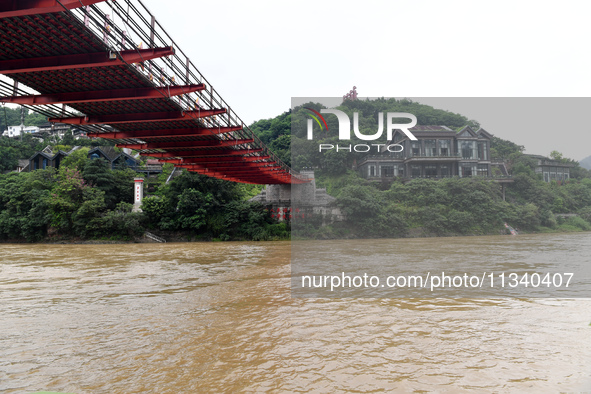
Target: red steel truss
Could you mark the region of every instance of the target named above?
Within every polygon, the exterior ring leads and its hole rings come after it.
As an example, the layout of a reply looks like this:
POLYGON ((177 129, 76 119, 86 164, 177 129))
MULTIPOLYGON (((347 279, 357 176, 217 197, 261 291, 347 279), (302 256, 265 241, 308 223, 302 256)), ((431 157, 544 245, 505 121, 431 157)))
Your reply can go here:
POLYGON ((163 94, 172 97, 202 90, 206 87, 203 83, 198 85, 178 86, 169 86, 165 88, 138 88, 100 91, 80 92, 40 95, 31 95, 0 97, 1 102, 25 105, 71 104, 115 101, 136 100, 144 100, 161 98, 163 94))
POLYGON ((59 12, 64 11, 64 8, 69 9, 77 8, 83 5, 87 6, 104 1, 106 0, 63 0, 59 1, 55 0, 2 0, 0 3, 0 18, 14 17, 47 13, 59 12))
POLYGON ((160 26, 139 0, 121 0, 105 3, 101 0, 0 0, 0 73, 14 79, 12 85, 0 79, 0 102, 24 105, 48 116, 50 122, 65 123, 86 131, 89 137, 114 140, 118 147, 129 149, 191 171, 235 182, 266 184, 281 183, 303 183, 307 181, 289 168, 266 147, 229 107, 160 26))

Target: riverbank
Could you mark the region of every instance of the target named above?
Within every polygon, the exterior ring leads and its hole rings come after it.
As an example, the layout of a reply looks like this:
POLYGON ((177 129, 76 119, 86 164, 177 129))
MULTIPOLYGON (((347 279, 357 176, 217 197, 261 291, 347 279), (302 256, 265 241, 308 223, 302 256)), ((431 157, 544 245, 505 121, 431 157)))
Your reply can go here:
MULTIPOLYGON (((25 239, 16 239, 0 240, 0 244, 21 244, 90 245, 133 244, 139 244, 143 243, 150 244, 159 242, 144 235, 140 237, 126 238, 121 238, 113 237, 110 239, 103 238, 99 239, 85 239, 78 237, 74 238, 65 236, 63 237, 47 237, 35 242, 30 242, 25 239)), ((227 242, 253 242, 252 240, 242 239, 223 239, 198 236, 190 233, 176 232, 159 232, 154 234, 163 239, 168 243, 192 243, 227 242)), ((423 228, 412 228, 404 237, 382 237, 382 239, 401 239, 405 238, 409 239, 422 238, 453 238, 471 236, 487 236, 510 235, 504 228, 497 231, 485 233, 475 233, 463 234, 455 233, 437 234, 427 231, 423 228)), ((518 231, 518 235, 541 234, 551 234, 574 233, 585 232, 590 230, 566 224, 553 228, 542 227, 535 231, 518 231)), ((274 239, 254 242, 266 242, 289 241, 292 239, 314 239, 335 240, 342 239, 359 240, 368 238, 357 237, 352 234, 348 237, 336 237, 334 233, 320 231, 316 237, 293 237, 285 238, 277 237, 274 239)))

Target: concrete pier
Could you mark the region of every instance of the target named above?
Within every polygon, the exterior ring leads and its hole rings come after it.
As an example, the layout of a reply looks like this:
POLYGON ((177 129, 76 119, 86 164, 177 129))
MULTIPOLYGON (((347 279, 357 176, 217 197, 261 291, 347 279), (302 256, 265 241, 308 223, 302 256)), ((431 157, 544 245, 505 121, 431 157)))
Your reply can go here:
POLYGON ((304 219, 310 216, 321 216, 323 223, 343 220, 340 209, 333 204, 336 199, 328 194, 324 188, 317 188, 316 185, 313 171, 301 171, 301 175, 311 181, 301 184, 280 184, 268 185, 256 196, 249 201, 255 201, 271 207, 273 216, 278 218, 281 221, 296 218, 300 218, 304 219))

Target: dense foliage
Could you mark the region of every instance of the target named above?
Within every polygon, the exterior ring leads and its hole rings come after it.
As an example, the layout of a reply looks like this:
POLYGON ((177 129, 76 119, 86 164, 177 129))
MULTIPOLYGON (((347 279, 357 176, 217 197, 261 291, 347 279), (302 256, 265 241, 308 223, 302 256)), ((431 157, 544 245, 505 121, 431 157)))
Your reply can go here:
POLYGON ((111 170, 104 160, 88 160, 82 153, 63 161, 58 171, 50 169, 0 175, 0 239, 35 241, 46 239, 104 239, 129 240, 142 235, 147 229, 158 232, 162 231, 179 236, 206 239, 218 238, 223 240, 238 239, 264 240, 269 239, 284 239, 289 237, 287 225, 275 222, 261 204, 244 201, 250 194, 250 189, 240 185, 186 172, 166 184, 162 177, 152 185, 157 189, 152 194, 144 199, 143 213, 132 213, 134 178, 138 174, 131 170, 111 170))
POLYGON ((482 178, 451 178, 440 180, 416 179, 406 183, 396 181, 384 189, 381 184, 364 180, 351 171, 339 177, 323 175, 316 176, 317 183, 328 188, 329 193, 337 198, 336 204, 347 217, 345 221, 314 229, 306 228, 302 235, 320 238, 349 237, 432 236, 490 234, 504 233, 504 222, 525 232, 548 231, 572 231, 591 230, 591 178, 572 180, 561 185, 556 182, 547 183, 527 174, 515 175, 514 183, 507 187, 506 202, 502 200, 501 186, 496 182, 482 178), (563 214, 578 214, 573 216, 563 214))
MULTIPOLYGON (((562 184, 556 182, 546 183, 534 172, 536 161, 523 153, 525 147, 493 136, 491 143, 491 160, 504 162, 509 173, 514 176, 514 183, 507 185, 506 202, 502 198, 500 184, 488 179, 477 178, 436 180, 418 179, 407 182, 397 181, 388 186, 364 180, 351 170, 366 154, 332 150, 322 153, 318 152, 318 144, 343 144, 333 132, 315 130, 314 141, 307 140, 306 120, 311 115, 304 107, 312 108, 318 111, 323 108, 320 104, 308 103, 276 118, 258 122, 256 131, 264 140, 286 133, 284 125, 290 117, 292 124, 291 164, 297 169, 311 167, 315 170, 317 185, 328 189, 329 194, 337 198, 336 204, 346 216, 346 220, 327 226, 302 226, 302 235, 317 237, 375 237, 480 234, 497 234, 504 231, 504 222, 523 231, 586 230, 591 228, 587 219, 591 210, 591 182, 588 171, 580 167, 577 162, 563 157, 559 152, 552 152, 549 157, 575 166, 571 170, 571 180, 562 184), (577 213, 579 217, 560 215, 577 213)), ((378 114, 389 112, 409 112, 416 116, 420 125, 444 125, 455 131, 468 124, 478 130, 478 123, 463 116, 404 99, 382 99, 346 101, 336 108, 352 116, 352 112, 359 112, 359 130, 365 134, 374 134, 378 128, 378 114)), ((338 129, 336 116, 327 116, 328 130, 338 129)), ((353 134, 349 144, 363 144, 368 142, 359 140, 353 134)), ((372 142, 385 143, 385 132, 382 139, 372 142)))
POLYGON ((178 231, 194 235, 200 238, 228 240, 233 239, 240 239, 263 240, 289 237, 287 225, 283 224, 278 224, 261 204, 249 202, 245 200, 249 195, 247 188, 240 184, 225 181, 189 172, 185 172, 167 185, 162 186, 154 196, 144 198, 142 208, 145 214, 148 228, 164 231, 178 231))
MULTIPOLYGON (((256 122, 251 128, 282 160, 298 169, 309 167, 315 168, 317 187, 325 187, 347 219, 324 226, 314 217, 306 218, 303 235, 319 238, 433 236, 503 233, 505 222, 521 231, 562 231, 591 230, 591 173, 558 152, 551 152, 552 159, 573 164, 570 181, 545 183, 535 171, 536 162, 523 153, 524 147, 496 137, 491 140, 491 158, 503 161, 515 181, 506 188, 506 202, 502 197, 500 185, 488 178, 453 178, 441 180, 417 179, 406 182, 399 180, 386 184, 367 181, 350 169, 364 155, 333 151, 321 154, 317 152, 318 143, 338 143, 337 136, 332 133, 318 134, 313 142, 307 140, 303 119, 309 116, 307 110, 300 107, 272 119, 256 122)), ((131 212, 135 172, 130 170, 111 170, 105 162, 87 159, 89 148, 110 142, 99 140, 74 140, 71 134, 57 141, 48 137, 42 141, 27 134, 21 139, 0 138, 0 171, 12 170, 19 158, 27 158, 51 143, 54 148, 68 151, 74 144, 87 146, 75 151, 63 160, 59 172, 51 169, 0 175, 0 239, 35 241, 45 239, 75 238, 90 239, 133 239, 147 230, 164 235, 196 239, 244 239, 257 240, 290 238, 289 224, 276 222, 262 205, 246 201, 260 191, 260 187, 232 183, 186 172, 167 183, 173 165, 165 165, 164 172, 156 178, 147 179, 142 213, 131 212)), ((378 112, 409 112, 416 115, 420 124, 435 124, 457 129, 467 124, 478 127, 477 123, 462 116, 407 100, 378 99, 371 101, 346 101, 338 108, 347 113, 360 112, 360 131, 366 134, 376 133, 378 112)), ((326 117, 330 130, 337 128, 336 117, 326 117)), ((320 109, 320 104, 308 103, 307 107, 320 109)), ((350 144, 365 143, 353 137, 350 144)))

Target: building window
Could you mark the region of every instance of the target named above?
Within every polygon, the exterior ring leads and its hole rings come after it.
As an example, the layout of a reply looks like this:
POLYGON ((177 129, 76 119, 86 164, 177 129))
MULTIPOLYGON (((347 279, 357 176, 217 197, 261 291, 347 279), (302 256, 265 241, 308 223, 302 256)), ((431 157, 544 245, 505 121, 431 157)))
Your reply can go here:
POLYGON ((437 166, 435 165, 426 165, 425 168, 425 175, 428 177, 436 177, 437 175, 437 166))
POLYGON ((424 141, 425 147, 425 156, 430 157, 437 156, 436 140, 432 139, 428 139, 424 141))
POLYGON ((42 166, 43 164, 43 169, 46 169, 47 165, 47 159, 44 158, 42 164, 43 162, 42 166))
POLYGON ((487 143, 485 142, 478 142, 478 159, 480 160, 484 160, 484 161, 488 160, 488 152, 487 143))
POLYGON ((385 177, 393 177, 394 175, 394 167, 392 166, 382 166, 381 169, 382 175, 385 177))
POLYGON ((488 175, 488 165, 484 164, 479 164, 477 170, 477 175, 480 176, 487 177, 488 175))
POLYGON ((439 140, 439 146, 440 156, 442 156, 446 157, 451 155, 451 151, 450 149, 451 145, 450 140, 439 140))
POLYGON ((464 177, 469 177, 473 176, 472 167, 473 166, 468 165, 464 165, 462 166, 461 167, 461 176, 464 177))
POLYGON ((376 175, 376 166, 374 165, 370 165, 369 168, 369 177, 375 177, 376 175))
POLYGON ((411 166, 411 177, 421 177, 421 167, 416 165, 412 165, 414 166, 411 166))
POLYGON ((91 153, 90 159, 92 160, 99 159, 100 157, 97 153, 93 153, 92 155, 91 153))
POLYGON ((419 141, 415 141, 411 143, 411 157, 415 157, 420 156, 420 143, 419 141))
POLYGON ((440 172, 442 177, 447 177, 451 176, 451 174, 450 169, 448 165, 441 165, 440 168, 440 172))
POLYGON ((404 177, 404 168, 405 167, 402 166, 398 167, 398 174, 396 174, 400 177, 404 177))
POLYGON ((476 151, 476 142, 474 141, 458 141, 459 149, 463 159, 475 159, 477 154, 476 151))

